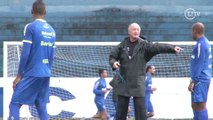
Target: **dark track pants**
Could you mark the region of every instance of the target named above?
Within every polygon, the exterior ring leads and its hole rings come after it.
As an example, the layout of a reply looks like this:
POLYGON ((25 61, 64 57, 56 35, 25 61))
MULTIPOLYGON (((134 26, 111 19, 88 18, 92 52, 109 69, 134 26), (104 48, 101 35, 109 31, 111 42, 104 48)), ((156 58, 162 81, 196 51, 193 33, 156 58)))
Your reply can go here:
MULTIPOLYGON (((129 97, 118 95, 118 100, 116 112, 116 120, 126 120, 127 115, 128 111, 128 109, 130 97, 129 97)), ((143 97, 133 97, 134 107, 135 116, 135 120, 147 120, 146 111, 145 98, 143 97)))

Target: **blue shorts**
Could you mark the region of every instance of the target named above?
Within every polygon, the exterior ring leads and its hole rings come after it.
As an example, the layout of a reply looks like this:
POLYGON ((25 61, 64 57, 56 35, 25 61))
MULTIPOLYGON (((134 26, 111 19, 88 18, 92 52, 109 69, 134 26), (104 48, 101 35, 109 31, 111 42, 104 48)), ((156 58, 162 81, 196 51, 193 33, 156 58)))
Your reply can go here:
POLYGON ((191 93, 192 101, 193 102, 206 102, 207 100, 209 87, 210 83, 196 82, 195 82, 193 90, 194 92, 191 93))
POLYGON ((49 87, 50 77, 23 77, 17 85, 14 91, 11 102, 13 103, 22 104, 33 105, 41 103, 48 103, 49 101, 49 87))
POLYGON ((95 101, 95 103, 98 110, 99 111, 104 111, 105 109, 105 105, 104 98, 97 98, 96 96, 95 101))

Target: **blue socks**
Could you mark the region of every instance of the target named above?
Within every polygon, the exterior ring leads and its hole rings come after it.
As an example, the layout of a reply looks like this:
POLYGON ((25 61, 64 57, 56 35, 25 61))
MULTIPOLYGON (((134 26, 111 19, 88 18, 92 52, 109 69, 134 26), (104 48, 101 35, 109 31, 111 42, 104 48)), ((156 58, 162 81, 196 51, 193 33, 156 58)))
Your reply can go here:
POLYGON ((48 120, 48 115, 47 110, 46 103, 41 103, 43 104, 36 105, 38 113, 40 120, 48 120))
POLYGON ((9 111, 9 116, 8 120, 20 120, 19 116, 19 112, 21 105, 20 104, 10 103, 9 107, 10 113, 9 111))
POLYGON ((194 112, 194 116, 193 120, 208 120, 208 113, 207 109, 203 110, 197 111, 192 111, 194 112))

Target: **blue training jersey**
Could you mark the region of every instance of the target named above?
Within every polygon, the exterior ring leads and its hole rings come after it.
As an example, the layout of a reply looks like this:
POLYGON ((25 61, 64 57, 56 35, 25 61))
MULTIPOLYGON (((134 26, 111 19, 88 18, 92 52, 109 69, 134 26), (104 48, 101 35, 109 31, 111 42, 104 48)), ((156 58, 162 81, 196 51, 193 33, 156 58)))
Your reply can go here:
POLYGON ((190 71, 190 73, 191 79, 197 82, 210 82, 211 78, 212 68, 212 60, 211 47, 207 38, 205 37, 200 37, 202 38, 198 39, 196 45, 194 47, 191 58, 190 71))
POLYGON ((102 90, 102 89, 107 87, 106 82, 107 81, 103 78, 100 78, 100 79, 96 81, 93 89, 93 93, 97 96, 95 97, 104 97, 105 94, 102 90))
POLYGON ((24 35, 22 52, 21 54, 19 67, 18 72, 19 75, 24 76, 43 77, 50 77, 51 75, 51 68, 53 61, 54 57, 55 39, 55 32, 54 30, 45 20, 41 19, 36 19, 35 21, 26 25, 24 31, 24 35))
POLYGON ((146 73, 146 95, 150 95, 151 94, 152 84, 152 78, 150 74, 148 73, 146 73))

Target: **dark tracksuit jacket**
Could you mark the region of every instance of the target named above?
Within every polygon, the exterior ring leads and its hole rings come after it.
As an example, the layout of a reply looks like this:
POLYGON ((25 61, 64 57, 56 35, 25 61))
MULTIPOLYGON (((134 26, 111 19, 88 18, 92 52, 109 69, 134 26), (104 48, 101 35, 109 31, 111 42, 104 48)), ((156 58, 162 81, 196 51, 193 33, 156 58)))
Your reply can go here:
POLYGON ((175 46, 167 44, 154 43, 146 41, 147 40, 140 39, 135 43, 135 47, 133 47, 133 50, 129 50, 132 48, 130 42, 129 37, 127 37, 118 45, 112 49, 110 54, 109 57, 109 62, 112 68, 115 61, 119 61, 121 66, 120 67, 120 73, 123 78, 124 78, 125 82, 120 81, 117 86, 117 87, 116 91, 117 95, 138 97, 144 97, 145 95, 145 75, 146 63, 154 56, 161 53, 175 53, 174 48, 175 46))

